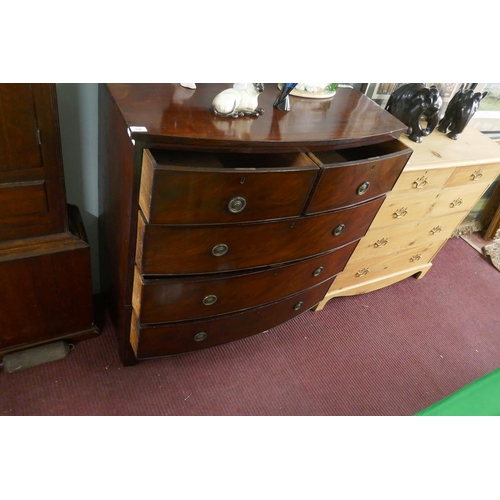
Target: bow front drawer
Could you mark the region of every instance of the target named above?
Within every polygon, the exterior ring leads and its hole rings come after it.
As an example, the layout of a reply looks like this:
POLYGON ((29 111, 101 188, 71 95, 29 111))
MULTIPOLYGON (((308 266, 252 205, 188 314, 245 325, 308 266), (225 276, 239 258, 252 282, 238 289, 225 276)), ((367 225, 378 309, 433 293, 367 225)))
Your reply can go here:
POLYGON ((351 149, 310 153, 311 157, 322 167, 322 171, 319 183, 306 210, 308 214, 331 210, 360 203, 377 197, 390 191, 397 180, 413 151, 397 141, 390 141, 382 144, 351 149))
POLYGON ((325 254, 296 263, 241 273, 228 273, 220 275, 204 275, 195 277, 150 279, 142 277, 136 269, 134 283, 133 306, 140 323, 156 323, 177 321, 225 314, 272 302, 296 293, 331 278, 342 270, 357 243, 357 241, 325 254))
POLYGON ((279 301, 231 315, 219 316, 202 320, 149 326, 140 324, 134 312, 132 314, 130 341, 138 359, 162 355, 169 355, 199 350, 244 338, 262 332, 278 325, 302 313, 315 306, 324 296, 332 282, 333 278, 300 293, 279 301))
POLYGON ((140 206, 147 222, 154 224, 224 224, 292 217, 301 215, 320 168, 304 153, 275 154, 258 154, 202 153, 183 151, 149 150, 144 150, 140 191, 140 206))
POLYGON ((239 225, 199 226, 172 226, 147 224, 139 213, 136 262, 142 274, 159 275, 212 273, 239 270, 278 264, 315 256, 359 239, 365 234, 384 199, 380 198, 358 206, 326 214, 283 221, 239 225))

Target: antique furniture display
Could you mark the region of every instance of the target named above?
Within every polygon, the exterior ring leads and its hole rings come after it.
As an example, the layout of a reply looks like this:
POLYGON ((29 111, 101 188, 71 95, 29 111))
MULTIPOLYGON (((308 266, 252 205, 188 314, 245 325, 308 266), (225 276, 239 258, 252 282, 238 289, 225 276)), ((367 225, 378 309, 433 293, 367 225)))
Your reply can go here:
POLYGON ((116 328, 122 362, 127 366, 141 359, 195 351, 260 333, 318 305, 366 231, 411 155, 411 149, 397 140, 406 126, 354 89, 339 89, 333 100, 291 98, 291 109, 287 114, 273 108, 277 93, 276 84, 267 84, 258 99, 265 112, 257 117, 227 118, 213 115, 212 98, 232 84, 197 84, 195 91, 176 84, 109 84, 100 86, 100 227, 102 283, 107 293, 110 315, 116 328))
POLYGON ((402 137, 401 142, 412 146, 414 151, 402 174, 391 192, 387 197, 365 236, 352 255, 343 272, 339 274, 326 296, 316 309, 321 310, 330 299, 337 296, 352 295, 373 291, 414 275, 421 279, 431 267, 433 259, 443 245, 467 215, 483 193, 500 174, 500 148, 496 143, 479 132, 472 129, 465 129, 459 141, 451 141, 444 134, 435 132, 419 145, 412 144, 408 138, 402 137))
POLYGON ((0 287, 3 295, 0 307, 0 359, 9 354, 58 341, 74 342, 98 335, 99 331, 93 323, 93 313, 90 254, 78 208, 66 204, 56 91, 55 84, 0 84, 0 287))

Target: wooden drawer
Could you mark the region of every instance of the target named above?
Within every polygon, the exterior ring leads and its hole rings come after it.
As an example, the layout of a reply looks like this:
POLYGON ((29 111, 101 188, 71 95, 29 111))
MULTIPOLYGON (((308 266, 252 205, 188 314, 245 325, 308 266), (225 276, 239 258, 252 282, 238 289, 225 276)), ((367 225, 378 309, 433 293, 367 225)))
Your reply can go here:
POLYGON ((393 230, 391 226, 387 226, 369 230, 365 237, 359 243, 351 258, 352 261, 356 260, 358 261, 389 254, 402 249, 410 247, 416 247, 424 245, 439 245, 451 236, 453 232, 467 214, 461 212, 459 213, 454 213, 438 218, 428 218, 403 224, 393 230))
POLYGON ((133 311, 130 337, 130 342, 138 359, 166 355, 170 355, 199 350, 237 340, 253 335, 274 327, 312 308, 322 300, 332 283, 333 278, 314 287, 280 301, 260 307, 251 309, 235 314, 217 317, 205 320, 147 326, 141 325, 133 311))
POLYGON ((337 276, 335 282, 335 288, 338 289, 358 285, 367 281, 377 279, 383 277, 392 273, 396 273, 408 268, 420 266, 429 262, 441 246, 429 244, 424 246, 403 249, 390 254, 359 261, 350 261, 342 273, 337 276))
POLYGON ((188 224, 233 223, 276 219, 297 216, 301 214, 317 176, 319 169, 309 157, 302 153, 278 154, 221 154, 181 151, 147 150, 143 151, 143 160, 140 193, 140 206, 147 222, 157 224, 188 224))
POLYGON ((136 262, 142 274, 159 275, 212 273, 247 269, 284 263, 318 255, 356 240, 363 236, 366 232, 384 199, 380 198, 351 208, 321 215, 294 219, 285 221, 224 226, 168 226, 147 224, 139 213, 136 262))
POLYGON ((402 173, 392 191, 394 195, 406 195, 411 196, 420 195, 425 192, 442 189, 455 170, 452 168, 443 168, 439 169, 409 170, 402 173))
POLYGON ((179 321, 229 313, 276 301, 282 298, 299 292, 334 276, 343 269, 357 243, 353 242, 332 252, 311 259, 288 265, 275 267, 255 272, 186 278, 147 279, 141 276, 136 268, 133 297, 133 307, 141 324, 179 321))
POLYGON ((395 229, 411 221, 425 218, 440 192, 438 189, 428 191, 420 191, 413 196, 406 194, 398 194, 392 193, 388 196, 380 210, 377 214, 372 224, 371 229, 389 226, 395 229))
POLYGON ((343 150, 318 152, 309 155, 323 168, 318 185, 305 212, 311 214, 353 205, 379 196, 391 190, 413 151, 398 141, 391 141, 383 144, 343 150))
POLYGON ((491 183, 496 180, 500 172, 500 163, 491 163, 493 164, 479 165, 475 165, 468 167, 462 167, 454 169, 453 173, 450 178, 445 187, 448 188, 450 187, 467 185, 479 183, 491 183))
POLYGON ((476 203, 488 186, 488 184, 482 183, 480 184, 473 184, 452 188, 447 188, 442 190, 435 199, 429 210, 426 214, 427 217, 438 217, 458 212, 470 212, 476 203))

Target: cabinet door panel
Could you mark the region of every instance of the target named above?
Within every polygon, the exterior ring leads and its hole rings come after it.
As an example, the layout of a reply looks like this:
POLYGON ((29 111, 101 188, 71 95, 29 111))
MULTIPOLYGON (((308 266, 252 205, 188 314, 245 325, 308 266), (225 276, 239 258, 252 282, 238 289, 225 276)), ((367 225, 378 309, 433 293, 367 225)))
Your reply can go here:
POLYGON ((25 238, 53 234, 68 230, 66 202, 56 92, 55 84, 0 84, 0 242, 25 238))
POLYGON ((38 140, 38 133, 32 89, 30 84, 0 84, 0 171, 16 171, 24 169, 31 169, 39 167, 42 162, 40 148, 38 140))

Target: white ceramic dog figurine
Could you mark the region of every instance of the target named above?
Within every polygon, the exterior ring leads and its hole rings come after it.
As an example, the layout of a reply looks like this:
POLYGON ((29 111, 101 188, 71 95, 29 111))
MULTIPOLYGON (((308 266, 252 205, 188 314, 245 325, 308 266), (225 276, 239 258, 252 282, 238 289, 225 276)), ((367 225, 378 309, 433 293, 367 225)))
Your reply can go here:
POLYGON ((258 116, 264 112, 264 109, 258 107, 258 98, 260 94, 264 89, 264 84, 260 83, 250 83, 246 84, 234 84, 232 88, 227 89, 219 93, 214 99, 212 103, 214 113, 219 116, 228 117, 237 117, 247 115, 254 116, 258 116))

